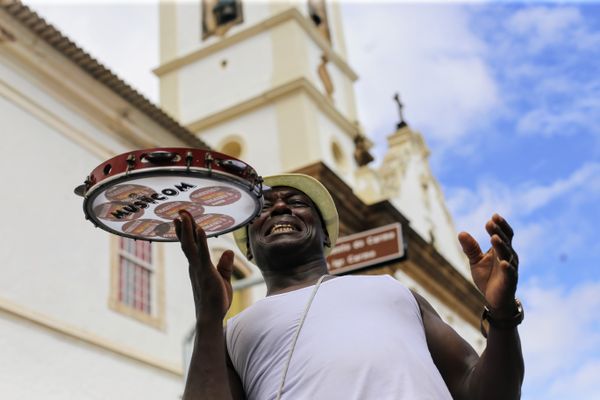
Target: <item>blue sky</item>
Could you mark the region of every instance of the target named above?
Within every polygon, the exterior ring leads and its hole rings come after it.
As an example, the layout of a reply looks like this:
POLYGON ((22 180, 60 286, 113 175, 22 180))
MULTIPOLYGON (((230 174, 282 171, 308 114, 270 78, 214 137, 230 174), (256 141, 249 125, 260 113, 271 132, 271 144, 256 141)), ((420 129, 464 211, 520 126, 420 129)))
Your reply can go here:
MULTIPOLYGON (((523 400, 600 399, 600 238, 600 77, 600 6, 592 3, 470 3, 466 4, 366 3, 344 3, 343 12, 349 61, 361 78, 356 86, 358 109, 363 128, 376 144, 374 152, 380 158, 385 151, 385 137, 393 132, 398 114, 391 97, 398 90, 405 104, 405 116, 410 125, 424 135, 432 151, 430 160, 435 174, 443 188, 458 229, 472 232, 482 243, 486 240, 483 224, 495 210, 506 216, 516 229, 515 246, 521 255, 519 296, 524 300, 527 316, 521 330, 526 361, 526 377, 523 400)), ((149 70, 157 65, 157 8, 151 3, 93 7, 57 7, 46 1, 33 6, 93 55, 156 101, 158 84, 149 70)))

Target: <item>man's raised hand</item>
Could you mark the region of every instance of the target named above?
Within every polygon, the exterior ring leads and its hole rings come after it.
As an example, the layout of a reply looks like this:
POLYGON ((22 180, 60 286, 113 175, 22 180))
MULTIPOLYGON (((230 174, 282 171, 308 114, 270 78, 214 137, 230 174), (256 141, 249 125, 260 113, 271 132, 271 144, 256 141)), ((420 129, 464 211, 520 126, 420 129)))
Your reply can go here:
POLYGON ((215 268, 211 260, 205 232, 201 227, 197 226, 192 216, 189 212, 181 210, 178 217, 174 221, 177 236, 181 244, 182 249, 188 261, 190 278, 192 286, 197 318, 224 318, 232 302, 233 292, 231 282, 234 254, 229 250, 224 252, 215 268))
POLYGON ((495 213, 485 226, 486 230, 490 236, 491 248, 484 254, 477 242, 469 233, 461 232, 458 237, 464 253, 468 257, 474 282, 485 297, 489 307, 496 317, 512 317, 515 312, 515 305, 514 301, 518 277, 518 256, 512 247, 513 230, 503 217, 495 213))

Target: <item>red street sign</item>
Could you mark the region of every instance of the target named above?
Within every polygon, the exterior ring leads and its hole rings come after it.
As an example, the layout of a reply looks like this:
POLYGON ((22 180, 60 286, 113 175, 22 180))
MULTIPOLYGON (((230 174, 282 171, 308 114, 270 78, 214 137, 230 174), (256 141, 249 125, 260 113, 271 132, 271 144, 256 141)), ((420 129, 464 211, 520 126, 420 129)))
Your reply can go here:
POLYGON ((384 262, 402 258, 405 254, 402 235, 402 229, 399 223, 392 224, 340 238, 327 258, 329 272, 333 274, 340 274, 359 269, 375 266, 384 262))

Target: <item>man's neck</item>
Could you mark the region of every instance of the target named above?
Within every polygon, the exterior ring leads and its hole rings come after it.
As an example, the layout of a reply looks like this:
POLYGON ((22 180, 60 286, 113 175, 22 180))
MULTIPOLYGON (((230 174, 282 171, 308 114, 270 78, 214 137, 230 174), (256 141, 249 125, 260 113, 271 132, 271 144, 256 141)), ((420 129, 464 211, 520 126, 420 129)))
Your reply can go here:
POLYGON ((327 265, 324 259, 320 259, 288 269, 282 268, 283 269, 264 270, 263 275, 267 288, 267 296, 283 293, 312 285, 316 283, 321 276, 328 274, 327 265))

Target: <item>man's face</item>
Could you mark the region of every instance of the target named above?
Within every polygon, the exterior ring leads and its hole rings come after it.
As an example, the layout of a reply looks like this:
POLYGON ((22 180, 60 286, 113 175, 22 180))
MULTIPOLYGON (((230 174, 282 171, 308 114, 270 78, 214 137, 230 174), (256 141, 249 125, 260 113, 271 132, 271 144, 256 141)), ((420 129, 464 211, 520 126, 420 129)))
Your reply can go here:
POLYGON ((305 256, 323 252, 323 244, 327 237, 319 214, 315 206, 308 196, 296 189, 288 187, 276 187, 264 193, 264 206, 259 216, 248 228, 250 247, 253 254, 260 266, 261 258, 294 255, 308 252, 305 256))

